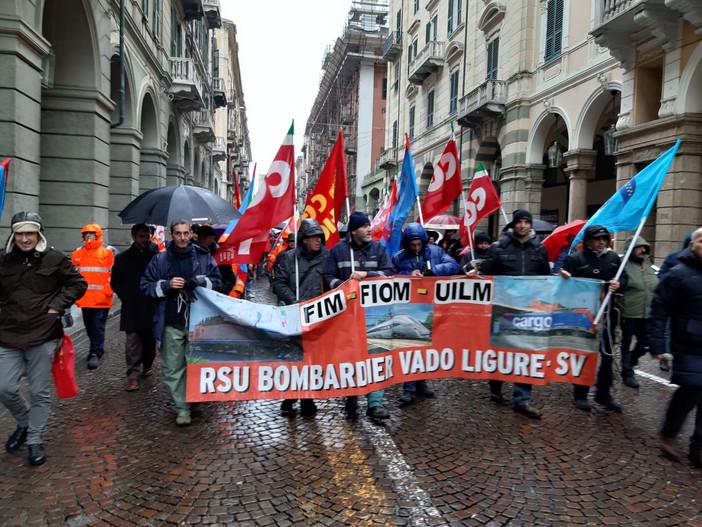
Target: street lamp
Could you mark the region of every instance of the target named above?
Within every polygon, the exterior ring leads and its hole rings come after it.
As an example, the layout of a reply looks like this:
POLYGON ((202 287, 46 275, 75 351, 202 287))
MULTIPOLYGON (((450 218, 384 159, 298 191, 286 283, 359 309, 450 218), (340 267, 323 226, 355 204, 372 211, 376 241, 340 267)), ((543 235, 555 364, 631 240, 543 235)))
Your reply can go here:
POLYGON ((614 136, 616 129, 615 101, 616 92, 617 91, 613 90, 611 91, 612 97, 612 124, 603 134, 604 148, 604 152, 606 156, 613 156, 617 148, 617 140, 614 136))
POLYGON ((556 137, 553 144, 547 149, 548 161, 548 168, 559 168, 562 163, 562 154, 560 144, 559 146, 557 138, 558 126, 558 112, 555 115, 556 120, 555 129, 556 137))

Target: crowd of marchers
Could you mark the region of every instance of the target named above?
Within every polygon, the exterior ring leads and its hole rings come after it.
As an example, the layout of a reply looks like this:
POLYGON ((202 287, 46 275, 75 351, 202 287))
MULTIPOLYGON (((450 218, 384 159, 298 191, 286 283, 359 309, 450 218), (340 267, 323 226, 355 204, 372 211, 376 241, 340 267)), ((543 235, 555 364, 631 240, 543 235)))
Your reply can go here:
MULTIPOLYGON (((581 246, 550 265, 547 252, 532 228, 532 216, 527 210, 516 210, 496 242, 482 232, 474 233, 472 247, 464 250, 454 232, 446 231, 444 237, 413 222, 403 229, 400 251, 389 255, 382 243, 372 240, 370 219, 358 210, 351 214, 340 241, 328 251, 323 228, 313 219, 303 219, 295 236, 287 237, 288 249, 278 254, 270 272, 271 287, 282 306, 311 299, 350 280, 397 276, 529 276, 557 274, 566 279, 573 277, 600 279, 604 294, 611 291, 617 299, 604 316, 594 397, 589 398, 589 386, 573 385, 573 401, 576 409, 591 412, 594 403, 608 412, 623 412, 613 392, 614 375, 618 372, 625 387, 640 389, 634 367, 647 353, 665 369, 672 369, 671 382, 678 386, 668 405, 660 431, 660 449, 665 456, 679 462, 684 455, 676 440, 689 413, 696 408, 694 431, 689 441, 688 456, 694 465, 702 468, 702 297, 702 227, 689 234, 680 251, 668 255, 659 271, 652 265, 649 244, 641 238, 626 240, 629 257, 625 262, 611 249, 611 233, 601 225, 587 225, 581 246), (615 372, 615 353, 621 352, 621 370, 615 372), (621 327, 621 344, 615 345, 616 327, 621 327)), ((26 442, 29 465, 41 465, 47 460, 42 441, 51 408, 52 361, 63 336, 63 315, 75 303, 80 309, 90 344, 85 367, 96 371, 104 354, 105 328, 114 293, 121 299, 120 328, 125 334, 126 391, 138 392, 141 377, 150 376, 155 358, 159 355, 163 382, 172 400, 177 426, 189 426, 197 410, 185 397, 188 342, 188 321, 195 288, 204 287, 229 295, 238 279, 231 265, 218 265, 213 257, 217 249, 215 230, 210 225, 196 226, 178 219, 169 226, 170 241, 160 246, 154 241, 152 228, 141 223, 131 227, 132 245, 121 253, 104 244, 99 224, 87 224, 81 231, 82 245, 69 257, 49 247, 39 214, 23 211, 12 217, 10 237, 0 255, 0 400, 18 424, 6 443, 6 452, 17 452, 26 442), (20 389, 21 377, 27 377, 28 399, 20 389)), ((538 420, 543 412, 532 404, 532 384, 514 383, 511 403, 516 413, 538 420)), ((404 382, 398 404, 406 406, 436 394, 427 381, 404 382)), ((389 419, 382 389, 367 394, 366 416, 374 420, 389 419)), ((489 398, 497 405, 506 404, 502 381, 489 381, 489 398)), ((302 416, 313 417, 318 411, 314 399, 302 399, 298 405, 302 416)), ((284 400, 281 405, 282 416, 295 416, 297 400, 284 400)), ((350 417, 358 414, 358 396, 345 399, 345 410, 350 417)))

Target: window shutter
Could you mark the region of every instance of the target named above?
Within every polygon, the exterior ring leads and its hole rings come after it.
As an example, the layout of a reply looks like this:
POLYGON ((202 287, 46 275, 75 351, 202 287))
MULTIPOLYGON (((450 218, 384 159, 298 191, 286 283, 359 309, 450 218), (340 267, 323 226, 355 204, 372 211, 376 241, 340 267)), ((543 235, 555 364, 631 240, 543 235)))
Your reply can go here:
POLYGON ((561 50, 563 9, 563 0, 549 0, 547 11, 547 18, 545 56, 546 61, 560 54, 561 50))
POLYGON ((489 81, 497 78, 498 65, 499 47, 499 36, 488 43, 487 50, 487 68, 486 77, 489 81))
POLYGON ((430 22, 426 24, 426 43, 428 44, 431 40, 431 22, 430 22))
POLYGON ((449 0, 448 5, 448 12, 447 33, 450 35, 453 31, 453 20, 454 4, 454 0, 449 0))

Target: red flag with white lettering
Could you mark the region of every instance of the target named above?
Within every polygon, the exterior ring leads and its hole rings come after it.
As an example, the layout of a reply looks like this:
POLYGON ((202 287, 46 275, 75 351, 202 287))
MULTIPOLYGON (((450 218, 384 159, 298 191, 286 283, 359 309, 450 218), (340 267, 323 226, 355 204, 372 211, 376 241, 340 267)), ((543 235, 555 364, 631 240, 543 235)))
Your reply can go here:
POLYGON ((293 141, 294 127, 292 124, 261 186, 252 199, 247 208, 230 235, 220 246, 220 251, 224 252, 228 248, 232 248, 234 253, 231 259, 240 264, 256 264, 261 260, 262 254, 270 249, 270 229, 289 218, 293 213, 295 196, 294 189, 294 146, 293 141))
POLYGON ((443 154, 434 168, 434 172, 425 197, 422 207, 423 219, 431 218, 445 211, 458 196, 460 196, 462 189, 462 183, 460 173, 460 166, 455 139, 453 133, 444 150, 443 154))
POLYGON ((471 184, 466 201, 466 209, 459 226, 459 232, 461 244, 465 247, 469 247, 469 238, 473 236, 474 227, 485 217, 501 207, 501 203, 491 179, 482 162, 478 166, 478 167, 471 184))
POLYGON ((344 151, 344 143, 343 132, 340 130, 336 141, 318 179, 313 192, 308 195, 303 217, 314 219, 319 223, 325 235, 326 247, 330 249, 340 240, 337 225, 341 215, 344 202, 348 192, 346 177, 346 159, 344 151))
POLYGON ((385 232, 385 228, 391 212, 397 201, 397 180, 393 180, 393 184, 389 193, 386 197, 381 208, 371 222, 371 229, 372 239, 375 241, 379 241, 382 239, 385 232))

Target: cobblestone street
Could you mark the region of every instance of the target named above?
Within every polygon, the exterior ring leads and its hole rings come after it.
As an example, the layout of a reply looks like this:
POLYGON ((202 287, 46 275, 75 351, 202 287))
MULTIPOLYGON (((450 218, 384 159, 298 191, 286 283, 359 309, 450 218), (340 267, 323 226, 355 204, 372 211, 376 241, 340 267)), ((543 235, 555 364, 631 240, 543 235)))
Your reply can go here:
MULTIPOLYGON (((87 337, 76 338, 78 379, 81 390, 76 399, 55 400, 45 439, 48 463, 36 468, 27 466, 26 447, 13 454, 3 452, 0 464, 0 524, 11 526, 50 525, 145 525, 328 526, 343 525, 472 526, 555 526, 559 525, 702 526, 702 472, 686 462, 675 464, 659 456, 656 431, 671 392, 656 364, 645 358, 638 391, 616 382, 617 395, 624 407, 624 414, 611 414, 596 406, 590 414, 572 407, 572 386, 554 384, 534 389, 534 404, 543 410, 543 419, 534 422, 515 413, 509 405, 497 406, 489 400, 486 383, 447 379, 433 383, 437 396, 400 409, 397 385, 386 391, 386 405, 392 416, 385 426, 376 426, 360 413, 356 421, 345 418, 342 399, 318 401, 320 412, 313 418, 279 416, 279 400, 202 404, 202 413, 189 428, 177 428, 157 363, 154 376, 142 380, 138 392, 125 392, 123 333, 118 331, 118 316, 109 320, 106 353, 99 370, 86 370, 87 337)), ((272 302, 266 279, 254 283, 255 302, 272 302)), ((4 409, 0 416, 3 433, 9 436, 16 424, 4 409)), ((691 429, 690 418, 678 442, 685 448, 691 429)))

